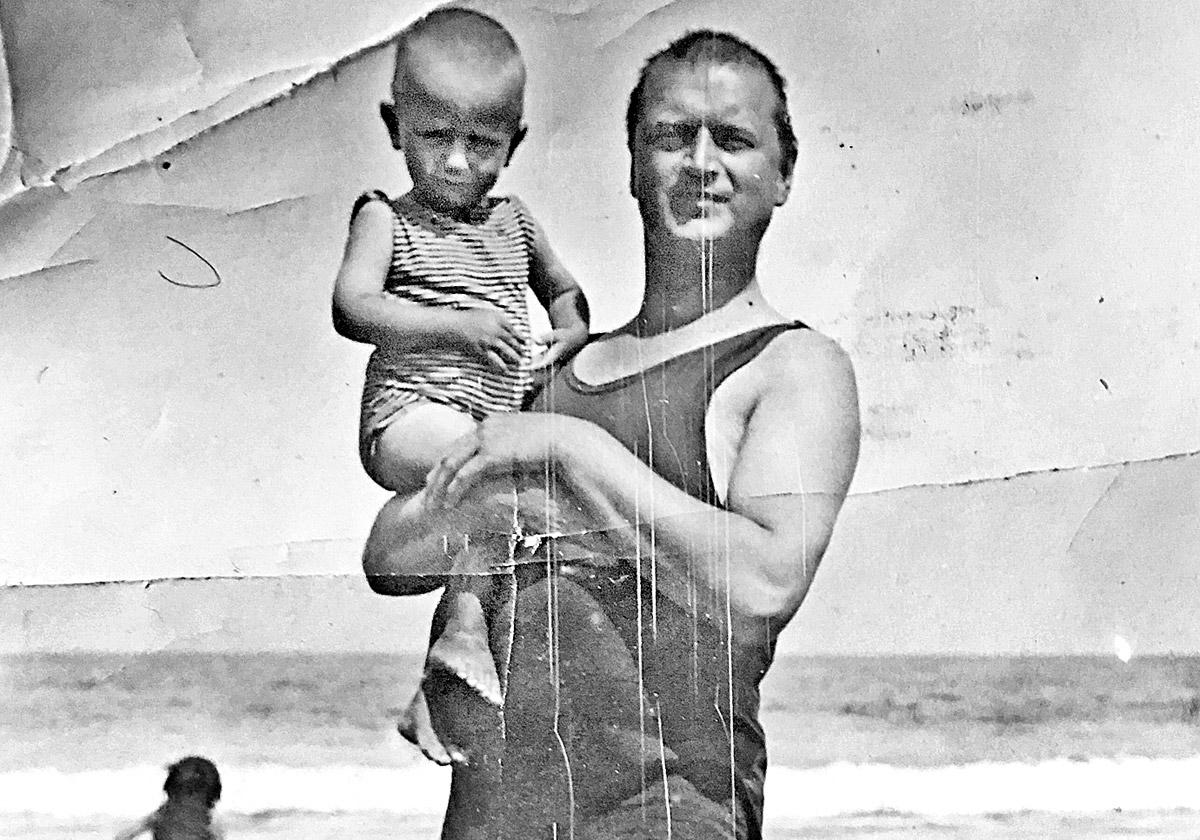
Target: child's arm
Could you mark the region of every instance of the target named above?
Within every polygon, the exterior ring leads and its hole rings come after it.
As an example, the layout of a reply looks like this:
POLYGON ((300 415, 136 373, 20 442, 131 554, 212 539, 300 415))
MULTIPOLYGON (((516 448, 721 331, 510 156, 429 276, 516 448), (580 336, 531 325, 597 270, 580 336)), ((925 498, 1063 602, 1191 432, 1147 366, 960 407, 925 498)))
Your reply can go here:
POLYGON ((332 306, 334 328, 344 337, 400 353, 415 353, 453 349, 475 354, 501 370, 519 364, 521 343, 508 317, 498 309, 477 308, 461 310, 428 306, 401 300, 385 293, 384 286, 392 258, 392 217, 390 208, 381 201, 367 201, 353 218, 343 259, 334 288, 332 306))
POLYGON ((534 222, 530 256, 529 284, 536 297, 547 311, 552 329, 547 350, 535 363, 535 368, 546 368, 569 357, 586 343, 589 331, 589 312, 587 302, 573 276, 554 252, 542 228, 534 222))
POLYGON ((137 823, 122 830, 115 835, 114 840, 131 840, 151 830, 152 816, 148 816, 137 823))

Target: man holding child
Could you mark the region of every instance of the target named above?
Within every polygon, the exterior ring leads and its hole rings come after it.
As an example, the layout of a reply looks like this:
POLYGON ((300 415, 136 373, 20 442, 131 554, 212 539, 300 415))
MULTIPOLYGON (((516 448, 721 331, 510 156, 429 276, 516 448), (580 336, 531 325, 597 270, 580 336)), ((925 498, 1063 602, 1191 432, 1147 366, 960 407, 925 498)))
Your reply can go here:
POLYGON ((630 187, 643 221, 646 284, 640 311, 625 327, 593 339, 544 388, 528 412, 491 415, 452 445, 429 476, 420 507, 396 499, 380 512, 363 559, 372 588, 387 595, 426 591, 448 575, 470 573, 470 559, 446 549, 513 525, 523 537, 510 565, 485 567, 511 583, 489 608, 491 621, 512 631, 492 634, 494 656, 505 682, 502 774, 474 775, 471 766, 456 766, 444 837, 761 838, 766 749, 758 714, 758 687, 771 662, 776 638, 801 604, 828 542, 858 459, 859 425, 854 375, 847 357, 832 341, 772 310, 755 276, 759 246, 775 211, 788 197, 797 152, 781 76, 767 57, 731 35, 700 31, 684 37, 648 60, 629 102, 630 187))

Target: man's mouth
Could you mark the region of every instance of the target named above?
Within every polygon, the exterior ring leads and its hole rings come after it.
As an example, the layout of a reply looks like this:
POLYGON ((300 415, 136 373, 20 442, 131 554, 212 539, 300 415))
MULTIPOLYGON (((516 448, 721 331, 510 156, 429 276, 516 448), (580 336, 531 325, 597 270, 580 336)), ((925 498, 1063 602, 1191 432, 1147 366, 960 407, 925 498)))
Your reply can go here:
POLYGON ((676 192, 670 197, 670 209, 673 216, 679 221, 684 221, 703 217, 712 213, 730 202, 731 198, 729 194, 722 192, 707 190, 676 192))

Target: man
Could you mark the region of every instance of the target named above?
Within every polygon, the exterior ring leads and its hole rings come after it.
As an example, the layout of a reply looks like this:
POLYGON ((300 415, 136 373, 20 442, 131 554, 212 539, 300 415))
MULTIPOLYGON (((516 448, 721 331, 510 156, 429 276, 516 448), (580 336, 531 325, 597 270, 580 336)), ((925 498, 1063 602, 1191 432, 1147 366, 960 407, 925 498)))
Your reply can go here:
POLYGON ((431 475, 420 505, 389 504, 381 511, 364 556, 364 569, 377 591, 398 595, 431 587, 424 574, 461 570, 464 555, 446 551, 474 532, 515 521, 523 534, 558 534, 517 559, 513 597, 494 611, 496 626, 511 624, 511 644, 497 633, 496 657, 507 672, 503 780, 482 792, 468 768, 456 768, 444 836, 759 838, 766 749, 757 716, 758 685, 769 666, 776 637, 805 598, 858 461, 859 426, 854 377, 847 357, 833 342, 771 310, 756 279, 758 249, 775 209, 787 201, 796 153, 781 77, 764 55, 730 35, 702 31, 684 37, 650 59, 631 97, 628 116, 632 192, 643 220, 646 285, 640 312, 628 325, 587 345, 539 397, 532 413, 491 418, 456 444, 431 475))

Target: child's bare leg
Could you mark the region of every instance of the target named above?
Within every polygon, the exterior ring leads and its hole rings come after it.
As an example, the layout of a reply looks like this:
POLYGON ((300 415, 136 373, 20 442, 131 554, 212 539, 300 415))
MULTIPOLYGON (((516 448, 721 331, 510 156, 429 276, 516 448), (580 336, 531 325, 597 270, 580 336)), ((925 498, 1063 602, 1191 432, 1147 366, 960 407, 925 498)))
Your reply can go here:
POLYGON ((385 488, 401 494, 415 494, 423 488, 427 475, 453 443, 476 428, 476 421, 469 415, 449 406, 423 400, 401 410, 385 427, 374 434, 364 453, 364 465, 371 478, 385 488))
POLYGON ((483 606, 492 583, 488 577, 472 576, 461 576, 450 579, 439 609, 444 608, 446 619, 443 629, 431 646, 427 656, 426 669, 445 671, 463 680, 483 698, 497 707, 502 704, 502 691, 489 644, 489 631, 483 606))
POLYGON ((425 757, 440 765, 449 765, 456 759, 440 741, 433 726, 429 709, 423 689, 420 685, 415 694, 402 714, 397 724, 397 730, 408 741, 419 748, 425 757))
POLYGON ((494 612, 492 579, 487 576, 453 577, 438 606, 431 635, 434 640, 427 656, 422 688, 432 727, 453 762, 487 773, 497 770, 503 743, 502 694, 495 663, 489 644, 488 617, 494 612))
MULTIPOLYGON (((464 758, 468 750, 478 756, 482 751, 470 748, 484 731, 491 732, 502 699, 498 675, 490 650, 488 627, 483 605, 491 582, 487 576, 459 576, 450 579, 435 617, 423 686, 419 688, 397 726, 401 734, 437 764, 464 758), (495 707, 490 711, 468 710, 471 700, 456 699, 463 690, 495 707), (454 743, 442 744, 442 730, 454 743)), ((452 443, 475 428, 475 421, 466 414, 440 404, 425 402, 407 408, 373 439, 365 462, 371 477, 387 489, 418 494, 428 473, 452 443)))

